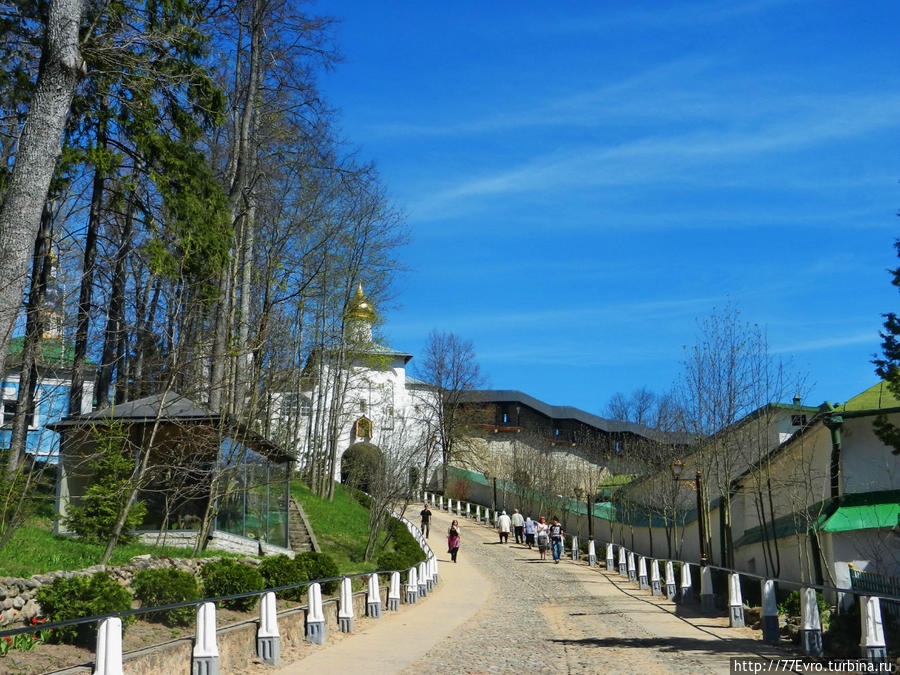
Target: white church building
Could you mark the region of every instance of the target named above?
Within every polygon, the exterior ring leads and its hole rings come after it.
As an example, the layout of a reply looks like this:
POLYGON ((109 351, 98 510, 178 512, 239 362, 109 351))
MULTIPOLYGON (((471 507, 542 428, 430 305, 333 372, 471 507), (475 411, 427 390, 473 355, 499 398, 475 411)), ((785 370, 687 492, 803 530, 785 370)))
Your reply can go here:
POLYGON ((360 283, 352 299, 346 319, 345 339, 339 344, 314 351, 304 367, 298 392, 272 395, 280 399, 278 425, 282 440, 294 448, 300 470, 319 453, 331 453, 331 438, 336 446, 335 479, 341 480, 341 456, 356 443, 371 443, 387 454, 419 452, 421 459, 415 466, 424 464, 425 453, 433 447, 432 421, 434 406, 434 393, 429 385, 408 375, 406 368, 413 355, 373 342, 373 326, 377 318, 373 304, 366 298, 360 283))

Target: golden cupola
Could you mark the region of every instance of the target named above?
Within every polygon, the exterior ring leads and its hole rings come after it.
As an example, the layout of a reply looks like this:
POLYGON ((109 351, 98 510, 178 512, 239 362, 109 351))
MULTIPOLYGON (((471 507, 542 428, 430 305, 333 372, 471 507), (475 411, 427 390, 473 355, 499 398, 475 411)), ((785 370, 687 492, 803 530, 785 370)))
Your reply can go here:
POLYGON ((349 304, 350 306, 347 316, 348 319, 353 319, 373 323, 376 318, 376 313, 373 306, 364 295, 361 283, 359 283, 355 293, 349 304))
POLYGON ((377 317, 374 307, 364 294, 361 283, 360 282, 352 299, 351 299, 346 317, 346 321, 350 329, 350 333, 355 341, 360 342, 371 342, 372 338, 372 327, 377 317))

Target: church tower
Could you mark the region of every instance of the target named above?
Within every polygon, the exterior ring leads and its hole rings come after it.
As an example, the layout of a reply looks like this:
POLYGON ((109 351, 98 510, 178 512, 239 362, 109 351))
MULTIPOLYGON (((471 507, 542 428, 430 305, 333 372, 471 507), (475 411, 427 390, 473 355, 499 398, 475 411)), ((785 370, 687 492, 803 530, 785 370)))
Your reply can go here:
POLYGON ((346 335, 349 342, 355 345, 370 345, 373 340, 373 325, 376 319, 377 315, 373 306, 364 295, 361 282, 350 302, 346 320, 346 335))

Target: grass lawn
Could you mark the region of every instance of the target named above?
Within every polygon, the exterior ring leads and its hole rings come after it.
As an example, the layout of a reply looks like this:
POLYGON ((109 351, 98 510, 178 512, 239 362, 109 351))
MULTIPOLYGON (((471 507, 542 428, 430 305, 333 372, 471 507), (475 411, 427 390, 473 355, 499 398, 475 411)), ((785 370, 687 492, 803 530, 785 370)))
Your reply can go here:
POLYGON ((375 560, 368 562, 364 561, 364 553, 369 530, 368 525, 369 512, 340 484, 335 485, 334 500, 320 499, 304 484, 296 480, 291 482, 291 494, 301 504, 308 517, 322 551, 329 554, 337 564, 342 573, 352 573, 374 571, 377 567, 375 560))
MULTIPOLYGON (((0 576, 24 577, 59 570, 79 570, 99 563, 105 549, 105 544, 89 544, 70 537, 53 535, 51 522, 47 518, 33 517, 15 532, 9 542, 0 553, 0 576)), ((126 564, 134 556, 148 553, 155 556, 191 557, 191 550, 169 547, 158 547, 141 544, 132 544, 116 548, 110 561, 112 565, 126 564)), ((203 557, 219 555, 224 553, 211 550, 201 553, 203 557)))
MULTIPOLYGON (((342 573, 347 574, 377 570, 376 561, 367 562, 363 560, 368 531, 368 510, 355 500, 344 486, 337 484, 333 501, 319 499, 300 481, 291 481, 291 493, 302 505, 308 516, 322 550, 332 556, 342 573)), ((52 519, 45 514, 31 516, 27 523, 18 529, 0 554, 0 576, 24 577, 59 570, 79 570, 99 563, 105 549, 105 544, 90 544, 71 537, 56 536, 52 532, 52 519)), ((146 555, 191 558, 191 550, 171 547, 158 547, 142 544, 132 544, 116 548, 110 561, 111 565, 127 564, 135 555, 146 555)), ((220 551, 210 549, 201 553, 201 557, 229 555, 220 551)))

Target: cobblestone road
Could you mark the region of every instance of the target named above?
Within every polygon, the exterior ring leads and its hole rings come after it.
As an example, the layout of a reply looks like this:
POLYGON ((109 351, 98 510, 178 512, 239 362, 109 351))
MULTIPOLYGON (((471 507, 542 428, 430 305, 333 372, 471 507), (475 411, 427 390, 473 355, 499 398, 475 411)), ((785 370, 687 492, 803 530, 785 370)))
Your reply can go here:
MULTIPOLYGON (((589 568, 584 563, 540 561, 537 552, 518 545, 499 545, 497 534, 485 527, 465 522, 460 557, 490 579, 491 590, 480 610, 403 671, 408 674, 457 672, 470 673, 544 672, 557 673, 729 673, 729 657, 764 656, 777 658, 785 653, 762 644, 758 630, 727 628, 727 617, 709 618, 698 615, 637 589, 635 584, 602 570, 589 568)), ((447 531, 448 514, 436 514, 434 532, 447 531)))

